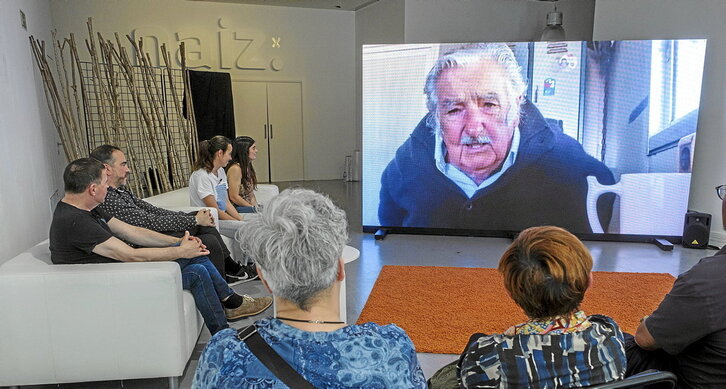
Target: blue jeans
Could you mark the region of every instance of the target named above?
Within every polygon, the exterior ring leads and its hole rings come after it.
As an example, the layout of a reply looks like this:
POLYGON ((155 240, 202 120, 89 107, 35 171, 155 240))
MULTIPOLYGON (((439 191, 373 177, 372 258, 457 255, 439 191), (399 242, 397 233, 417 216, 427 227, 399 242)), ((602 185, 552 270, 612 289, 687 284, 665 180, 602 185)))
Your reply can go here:
POLYGON ((227 321, 221 301, 234 294, 234 292, 210 261, 206 255, 194 258, 188 259, 181 258, 176 260, 181 269, 182 277, 183 289, 190 291, 194 297, 196 307, 200 312, 208 329, 212 335, 219 331, 228 327, 227 321))
POLYGON ((249 206, 235 206, 235 207, 239 214, 240 213, 256 213, 256 211, 255 207, 249 206))

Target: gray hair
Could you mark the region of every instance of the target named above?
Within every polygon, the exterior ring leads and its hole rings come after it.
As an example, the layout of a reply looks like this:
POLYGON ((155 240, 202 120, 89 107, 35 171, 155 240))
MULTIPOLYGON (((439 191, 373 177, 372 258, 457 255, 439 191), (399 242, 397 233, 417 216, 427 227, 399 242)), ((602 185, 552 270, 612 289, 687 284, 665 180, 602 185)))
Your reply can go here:
POLYGON ((424 89, 427 99, 427 108, 431 114, 428 123, 436 132, 440 131, 439 119, 437 109, 438 102, 437 89, 437 83, 442 72, 447 69, 472 65, 488 59, 499 63, 503 68, 508 80, 506 84, 507 95, 510 108, 505 119, 508 124, 512 125, 519 117, 521 104, 519 97, 523 95, 526 89, 526 83, 521 73, 521 68, 517 62, 513 52, 505 43, 477 43, 465 45, 448 52, 438 59, 428 74, 424 89))
POLYGON ((326 196, 310 190, 297 188, 284 190, 265 205, 256 218, 250 220, 239 230, 238 237, 242 250, 262 269, 263 275, 274 295, 289 300, 304 310, 309 310, 318 293, 331 287, 338 277, 338 263, 348 239, 346 214, 326 196))

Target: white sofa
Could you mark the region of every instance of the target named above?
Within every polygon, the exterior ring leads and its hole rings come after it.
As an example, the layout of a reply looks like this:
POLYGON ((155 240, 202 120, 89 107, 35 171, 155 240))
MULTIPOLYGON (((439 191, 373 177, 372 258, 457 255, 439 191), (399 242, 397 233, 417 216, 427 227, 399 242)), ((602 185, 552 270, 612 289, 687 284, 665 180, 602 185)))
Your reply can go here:
MULTIPOLYGON (((180 189, 142 199, 155 206, 171 210, 188 211, 199 209, 199 207, 191 207, 189 197, 188 186, 180 189)), ((258 184, 255 194, 258 203, 263 204, 267 203, 273 197, 279 194, 279 188, 273 184, 258 184)), ((233 239, 225 236, 222 236, 224 242, 232 253, 232 257, 237 261, 241 261, 239 250, 233 239)), ((218 220, 216 209, 210 208, 216 220, 218 220)))
POLYGON ((0 373, 0 386, 168 377, 170 387, 175 388, 193 351, 204 324, 190 292, 182 290, 181 274, 177 264, 172 262, 65 265, 52 265, 47 240, 0 265, 0 373))

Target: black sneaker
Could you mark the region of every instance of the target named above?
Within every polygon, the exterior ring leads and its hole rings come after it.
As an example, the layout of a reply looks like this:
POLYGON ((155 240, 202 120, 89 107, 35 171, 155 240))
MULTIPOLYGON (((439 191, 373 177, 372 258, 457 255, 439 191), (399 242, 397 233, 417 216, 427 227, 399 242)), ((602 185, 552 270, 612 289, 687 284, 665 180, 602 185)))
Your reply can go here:
POLYGON ((253 263, 248 263, 247 265, 243 266, 246 272, 250 277, 250 280, 254 280, 259 279, 258 273, 257 273, 256 269, 256 265, 253 263))
POLYGON ((229 286, 232 286, 246 282, 251 281, 257 278, 257 276, 255 273, 254 277, 249 274, 248 273, 245 266, 243 266, 235 273, 228 273, 224 276, 229 286))

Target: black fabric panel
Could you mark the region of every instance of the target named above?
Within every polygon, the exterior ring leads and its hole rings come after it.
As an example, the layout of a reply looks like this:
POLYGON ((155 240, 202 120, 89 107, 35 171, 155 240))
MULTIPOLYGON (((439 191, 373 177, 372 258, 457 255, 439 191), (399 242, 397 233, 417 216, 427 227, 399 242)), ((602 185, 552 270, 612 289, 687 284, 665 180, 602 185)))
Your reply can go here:
POLYGON ((206 140, 216 135, 223 135, 230 139, 235 139, 234 109, 232 91, 231 77, 229 73, 218 72, 196 71, 190 70, 189 74, 191 91, 199 141, 206 140))

